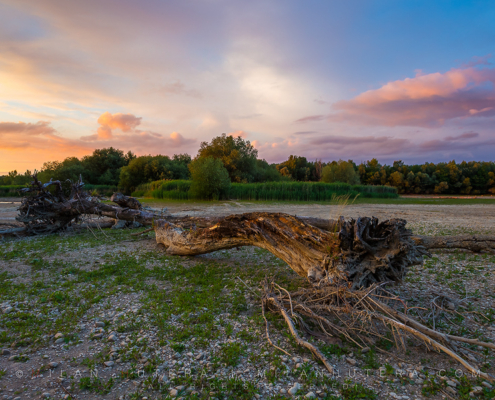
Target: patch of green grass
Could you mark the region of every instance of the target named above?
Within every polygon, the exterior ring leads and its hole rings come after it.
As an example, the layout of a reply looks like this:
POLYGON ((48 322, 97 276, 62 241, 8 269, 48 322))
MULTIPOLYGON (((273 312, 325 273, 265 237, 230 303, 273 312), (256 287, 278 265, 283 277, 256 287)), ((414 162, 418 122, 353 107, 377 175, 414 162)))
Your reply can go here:
POLYGON ((93 393, 98 394, 105 395, 109 393, 114 384, 113 378, 108 379, 106 382, 97 377, 84 377, 80 379, 79 385, 80 389, 89 391, 93 393))
POLYGON ((236 366, 239 362, 241 356, 246 354, 246 350, 245 346, 237 342, 227 343, 223 345, 218 353, 219 361, 229 366, 236 366))
POLYGON ((184 351, 186 347, 185 346, 183 343, 172 343, 170 347, 175 351, 180 353, 184 351))
POLYGON ((445 386, 445 382, 441 381, 439 381, 433 376, 427 376, 424 382, 422 390, 422 394, 427 397, 433 396, 435 395, 445 386))
POLYGON ((335 356, 341 357, 347 354, 349 354, 350 350, 344 345, 341 346, 336 344, 324 344, 326 345, 319 346, 320 351, 326 356, 328 357, 335 356))
POLYGON ((341 389, 341 393, 344 400, 353 400, 362 399, 373 400, 378 399, 378 394, 373 390, 369 388, 365 388, 362 384, 358 383, 353 384, 350 380, 346 380, 341 389))
POLYGON ((376 351, 374 349, 370 349, 369 351, 361 355, 364 361, 363 364, 363 368, 366 369, 376 369, 380 368, 380 364, 377 359, 376 355, 376 351))

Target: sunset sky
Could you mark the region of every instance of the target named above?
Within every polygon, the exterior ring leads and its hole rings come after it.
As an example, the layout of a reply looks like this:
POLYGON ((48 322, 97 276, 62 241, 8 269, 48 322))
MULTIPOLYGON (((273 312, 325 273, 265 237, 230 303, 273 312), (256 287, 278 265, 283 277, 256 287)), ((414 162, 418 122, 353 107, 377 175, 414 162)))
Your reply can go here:
POLYGON ((294 153, 312 160, 352 159, 358 163, 375 157, 385 164, 401 159, 407 163, 473 160, 495 161, 495 2, 485 1, 266 0, 175 0, 0 0, 0 174, 13 170, 39 169, 44 162, 89 154, 95 149, 111 146, 140 155, 185 153, 195 155, 200 143, 225 132, 250 140, 268 162, 281 162, 294 153))

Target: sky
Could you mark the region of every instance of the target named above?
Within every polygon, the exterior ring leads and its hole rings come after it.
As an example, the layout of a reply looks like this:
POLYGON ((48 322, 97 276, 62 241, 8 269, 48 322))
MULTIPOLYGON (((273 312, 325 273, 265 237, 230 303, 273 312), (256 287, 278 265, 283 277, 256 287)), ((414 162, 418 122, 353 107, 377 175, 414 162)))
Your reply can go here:
POLYGON ((325 161, 353 159, 357 164, 375 158, 387 165, 398 159, 408 164, 447 161, 495 161, 495 5, 494 1, 348 0, 344 1, 242 0, 0 0, 0 175, 12 170, 40 169, 44 162, 84 156, 95 149, 112 146, 138 155, 187 153, 195 157, 200 143, 223 133, 248 139, 267 162, 282 162, 292 154, 325 161))

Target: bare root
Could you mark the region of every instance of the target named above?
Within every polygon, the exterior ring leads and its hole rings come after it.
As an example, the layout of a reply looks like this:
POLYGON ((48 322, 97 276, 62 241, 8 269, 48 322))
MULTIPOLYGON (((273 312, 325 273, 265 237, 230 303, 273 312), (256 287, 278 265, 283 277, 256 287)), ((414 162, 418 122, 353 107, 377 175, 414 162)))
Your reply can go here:
POLYGON ((491 382, 495 382, 495 376, 485 372, 481 372, 479 367, 466 360, 463 355, 470 352, 463 344, 481 346, 494 351, 495 344, 483 341, 446 334, 428 327, 405 313, 408 309, 406 303, 399 298, 388 293, 377 284, 367 289, 349 290, 350 285, 326 286, 303 289, 290 293, 273 282, 264 281, 263 290, 263 304, 273 311, 282 315, 297 343, 311 350, 314 355, 323 362, 329 371, 331 367, 323 354, 312 344, 300 338, 295 327, 296 320, 301 330, 323 341, 335 342, 337 337, 342 337, 362 348, 374 343, 373 338, 390 340, 398 347, 406 348, 406 338, 415 338, 430 348, 446 354, 458 362, 470 373, 475 374, 491 382), (387 331, 393 334, 388 336, 394 339, 387 339, 387 331), (405 312, 401 312, 397 308, 404 308, 405 312), (392 306, 387 303, 396 304, 392 306))

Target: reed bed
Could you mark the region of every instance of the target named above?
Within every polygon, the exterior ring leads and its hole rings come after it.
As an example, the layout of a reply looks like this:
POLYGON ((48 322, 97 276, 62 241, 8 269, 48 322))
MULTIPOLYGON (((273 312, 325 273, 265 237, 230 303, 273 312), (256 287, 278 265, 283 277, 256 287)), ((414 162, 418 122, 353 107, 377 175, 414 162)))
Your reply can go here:
MULTIPOLYGON (((300 182, 269 182, 265 183, 232 183, 227 199, 258 201, 331 201, 340 196, 371 198, 397 198, 398 194, 396 188, 385 186, 351 185, 344 183, 300 182)), ((158 181, 147 184, 141 185, 133 192, 133 196, 139 196, 151 197, 161 199, 192 200, 193 198, 189 191, 191 185, 191 181, 183 180, 174 180, 172 181, 158 181)))

